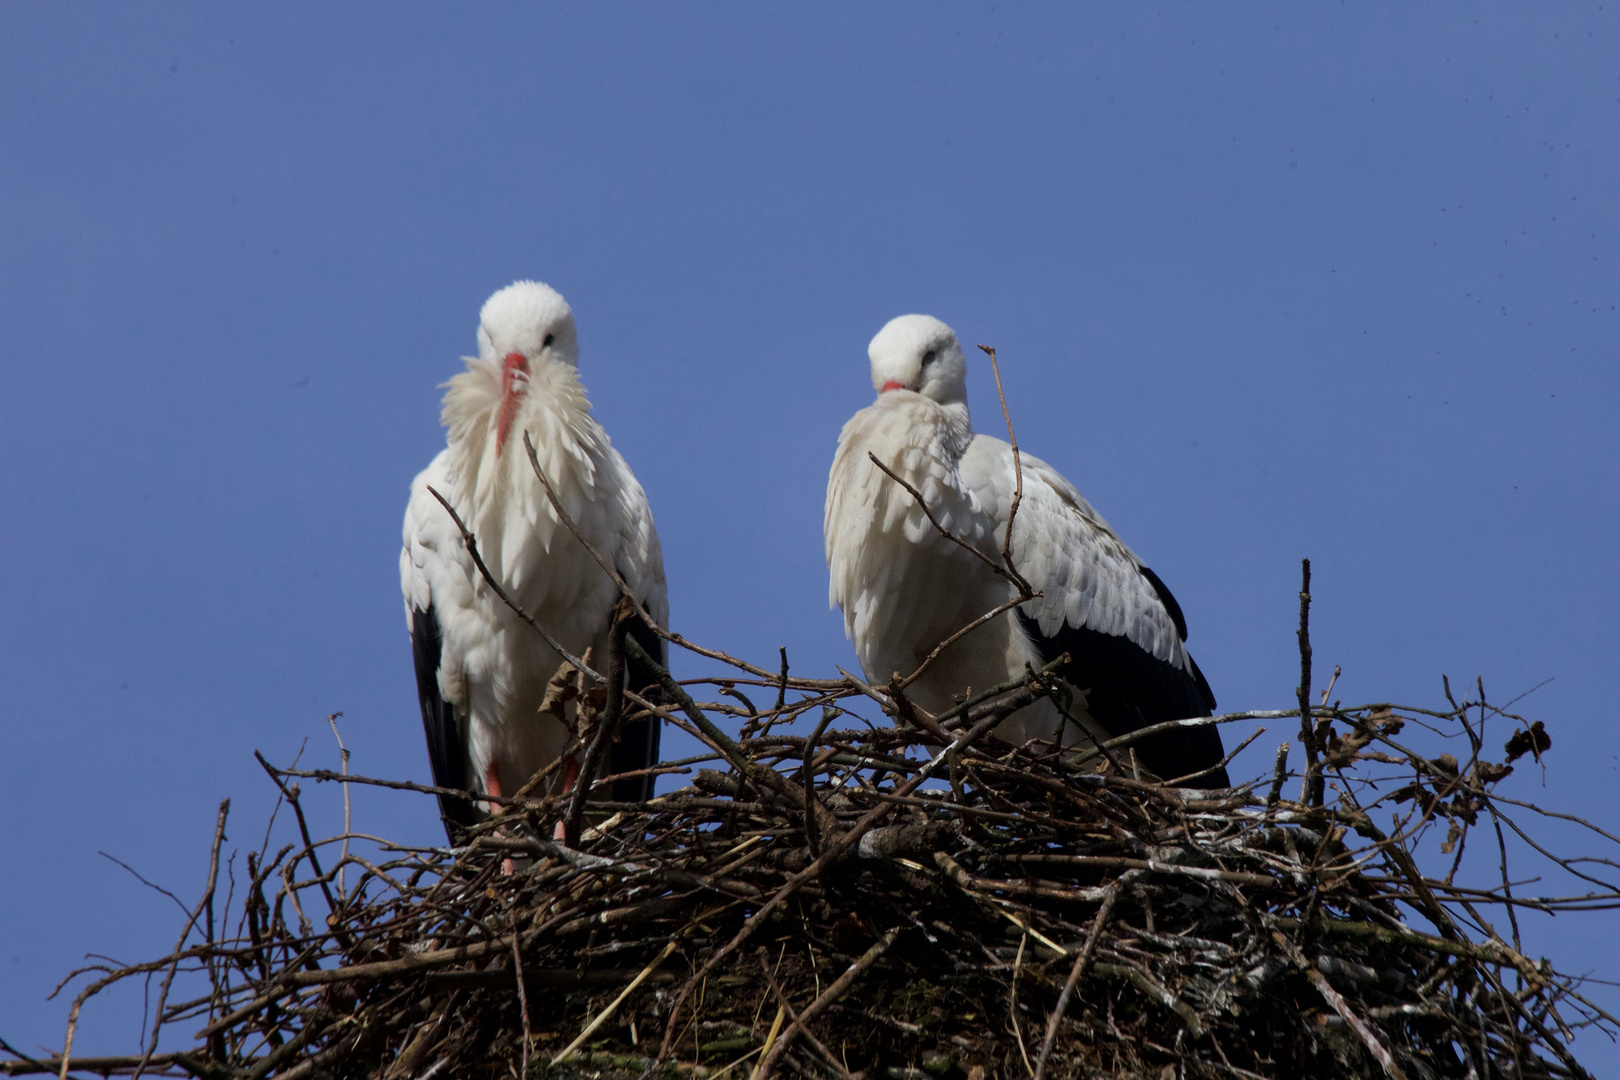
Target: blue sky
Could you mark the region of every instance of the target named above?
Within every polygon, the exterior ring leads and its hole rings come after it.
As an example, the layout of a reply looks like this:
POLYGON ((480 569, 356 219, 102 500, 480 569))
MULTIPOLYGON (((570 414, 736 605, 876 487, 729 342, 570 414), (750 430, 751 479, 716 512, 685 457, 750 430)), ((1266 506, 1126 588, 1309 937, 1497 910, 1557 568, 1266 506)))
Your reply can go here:
MULTIPOLYGON (((340 709, 357 771, 427 778, 395 568, 407 482, 441 445, 436 388, 470 350, 483 297, 519 276, 551 282, 576 308, 583 375, 600 417, 647 488, 665 546, 674 628, 697 640, 818 675, 854 661, 827 596, 819 526, 826 471, 841 422, 870 399, 865 342, 891 315, 922 310, 999 349, 1021 443, 1068 474, 1175 591, 1192 627, 1191 647, 1225 707, 1283 708, 1293 700, 1298 559, 1313 558, 1317 670, 1343 666, 1335 697, 1438 704, 1442 672, 1504 700, 1553 679, 1520 705, 1555 738, 1545 777, 1522 769, 1513 791, 1618 828, 1612 668, 1620 518, 1620 18, 1614 2, 1555 5, 713 5, 169 5, 158 7, 16 3, 0 6, 0 489, 0 667, 8 692, 0 746, 0 1034, 26 1048, 59 1043, 66 1006, 41 999, 86 952, 145 959, 173 944, 176 911, 95 852, 104 849, 187 898, 201 888, 216 803, 234 798, 233 845, 255 847, 271 794, 250 753, 335 763, 325 715, 340 709)), ((1600 914, 1536 924, 1531 945, 1569 968, 1616 974, 1613 917, 1600 914)), ((439 827, 426 801, 370 793, 356 800, 357 828, 430 841, 439 827)), ((81 1048, 123 1052, 134 1042, 140 999, 123 993, 86 1018, 81 1048)), ((988 370, 975 369, 969 392, 981 429, 998 428, 988 370)), ((1280 726, 1240 762, 1240 776, 1265 769, 1280 726)), ((1588 1040, 1581 1049, 1600 1072, 1620 1055, 1588 1040)))

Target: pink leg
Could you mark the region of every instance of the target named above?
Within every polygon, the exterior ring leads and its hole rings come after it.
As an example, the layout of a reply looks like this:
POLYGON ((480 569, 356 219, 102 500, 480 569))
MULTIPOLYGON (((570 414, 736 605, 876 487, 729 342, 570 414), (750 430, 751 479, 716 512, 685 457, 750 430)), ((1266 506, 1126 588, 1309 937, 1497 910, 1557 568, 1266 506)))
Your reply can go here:
MULTIPOLYGON (((573 791, 578 781, 580 773, 579 759, 577 755, 569 755, 564 762, 562 791, 566 794, 573 791)), ((554 840, 561 841, 566 838, 566 829, 563 821, 559 819, 554 828, 554 840)))
MULTIPOLYGON (((492 760, 486 767, 484 775, 484 786, 486 793, 498 797, 502 795, 497 766, 492 760)), ((502 860, 501 868, 503 876, 510 876, 515 873, 515 865, 512 857, 507 857, 502 860)), ((492 817, 500 812, 499 805, 492 803, 485 803, 492 817)))

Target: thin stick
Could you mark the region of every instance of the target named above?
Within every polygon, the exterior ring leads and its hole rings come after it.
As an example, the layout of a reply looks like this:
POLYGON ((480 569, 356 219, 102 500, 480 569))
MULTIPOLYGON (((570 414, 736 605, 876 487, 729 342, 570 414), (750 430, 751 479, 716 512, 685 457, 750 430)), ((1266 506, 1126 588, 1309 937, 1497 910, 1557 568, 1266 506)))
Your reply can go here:
POLYGON ((514 925, 511 942, 515 977, 521 1013, 522 1037, 521 1071, 520 1080, 527 1080, 530 1052, 532 1039, 530 1018, 527 999, 520 946, 520 930, 514 925))
POLYGON ((438 796, 443 795, 458 797, 469 801, 482 800, 503 804, 521 801, 515 796, 474 795, 464 790, 411 782, 380 779, 351 774, 347 775, 323 769, 303 770, 270 766, 272 773, 278 776, 313 779, 324 782, 336 782, 353 783, 438 796))
POLYGON ((921 492, 879 459, 874 453, 869 451, 867 455, 870 461, 896 483, 909 492, 936 531, 944 538, 957 545, 983 562, 992 572, 1014 584, 1019 589, 1023 599, 1029 599, 1033 594, 1027 585, 988 555, 947 529, 937 520, 921 492))
POLYGON ((804 791, 805 809, 805 823, 807 847, 812 855, 818 855, 820 844, 817 835, 815 816, 809 809, 816 801, 814 782, 813 764, 815 745, 831 722, 838 714, 837 710, 830 708, 824 708, 822 717, 805 743, 801 776, 804 791))
POLYGON ((579 847, 582 820, 605 749, 616 736, 623 714, 625 673, 625 647, 627 620, 630 616, 628 600, 622 598, 614 608, 610 632, 605 705, 593 739, 585 756, 567 814, 564 833, 568 847, 579 847))
POLYGON ((345 874, 349 851, 348 835, 351 831, 351 810, 350 787, 347 777, 351 753, 346 749, 335 721, 344 714, 340 711, 329 715, 327 719, 340 749, 341 772, 344 778, 342 782, 344 805, 344 837, 338 872, 339 893, 346 895, 345 874))
POLYGON ((1063 1015, 1075 987, 1079 982, 1092 955, 1117 898, 1119 889, 1117 882, 1109 886, 1080 953, 1076 957, 1057 1002, 1050 1014, 1040 1054, 1034 1072, 1034 1080, 1044 1080, 1045 1072, 1063 1015))
POLYGON ((1290 751, 1290 744, 1285 741, 1279 747, 1277 751, 1272 785, 1266 800, 1268 807, 1274 807, 1280 800, 1281 792, 1287 773, 1287 764, 1290 751))
POLYGON ((1027 932, 1021 935, 1009 987, 1009 1013, 1021 1058, 1032 1079, 1035 1075, 1035 1069, 1030 1060, 1018 1016, 1018 1002, 1017 985, 1029 936, 1027 932))
POLYGON ((645 967, 606 1008, 593 1019, 576 1039, 554 1057, 549 1062, 553 1067, 559 1064, 575 1052, 615 1011, 622 1002, 653 973, 656 968, 673 953, 677 945, 677 941, 671 940, 654 960, 645 967))
POLYGON ((947 648, 968 634, 1022 603, 1028 598, 1021 596, 1015 596, 964 626, 939 643, 910 674, 900 681, 899 688, 903 689, 916 681, 947 648))
POLYGON ((624 579, 607 559, 602 556, 585 538, 570 516, 564 509, 552 485, 538 461, 537 454, 526 430, 523 435, 525 448, 533 470, 538 478, 557 517, 605 573, 619 588, 621 593, 629 602, 645 624, 656 631, 660 628, 636 597, 624 579))
MULTIPOLYGON (((164 1018, 164 1007, 184 950, 185 942, 205 909, 211 905, 218 877, 219 857, 231 800, 225 799, 219 805, 211 851, 209 871, 203 897, 192 912, 177 941, 160 989, 150 1041, 141 1061, 133 1073, 135 1080, 139 1079, 156 1050, 164 1018)), ((73 1033, 71 1023, 63 1052, 59 1080, 66 1080, 73 1033)))
MULTIPOLYGON (((911 673, 899 681, 897 689, 903 689, 916 681, 948 647, 968 634, 1022 603, 1041 597, 1011 565, 1010 550, 1004 543, 1002 565, 947 529, 935 518, 922 493, 869 451, 868 458, 891 479, 910 493, 933 527, 941 536, 977 557, 995 574, 1012 584, 1017 591, 1017 595, 968 623, 935 646, 911 673)), ((1022 477, 1018 472, 1018 490, 1013 503, 1014 514, 1022 492, 1022 477)), ((1009 542, 1012 517, 1009 516, 1008 534, 1009 542)), ((1015 466, 1017 471, 1016 446, 1014 442, 1015 466)))
POLYGON ((1167 721, 1143 727, 1100 743, 1094 749, 1074 757, 1070 764, 1080 767, 1109 751, 1129 746, 1159 733, 1230 723, 1247 720, 1290 719, 1299 715, 1296 709, 1282 710, 1253 710, 1167 721))
POLYGON ((797 1034, 845 993, 860 975, 888 950, 902 928, 897 926, 888 931, 856 960, 824 991, 808 1006, 801 1011, 797 1019, 784 1031, 774 1047, 763 1057, 752 1080, 767 1080, 797 1034))
POLYGON ((503 602, 523 621, 536 631, 559 656, 597 682, 605 682, 604 677, 592 669, 581 659, 569 651, 532 616, 516 603, 496 579, 485 563, 478 549, 475 537, 445 497, 429 485, 426 490, 435 497, 450 515, 461 533, 464 543, 482 578, 503 602))
POLYGON ((1031 586, 1017 571, 1013 561, 1011 547, 1014 522, 1022 500, 1023 484, 1020 453, 1003 390, 996 350, 992 347, 980 344, 979 348, 989 356, 1007 429, 1014 462, 1015 478, 1015 494, 1010 506, 1003 542, 1002 555, 1005 565, 1022 592, 1028 596, 1034 594, 1031 586))
POLYGON ((1317 968, 1309 962, 1294 943, 1274 929, 1272 936, 1296 965, 1304 972, 1323 998, 1357 1035, 1391 1080, 1405 1080, 1405 1076, 1389 1049, 1354 1011, 1317 968))
POLYGON ((1309 636, 1310 578, 1310 559, 1302 559, 1302 582, 1300 592, 1300 608, 1298 641, 1301 675, 1297 693, 1302 743, 1304 747, 1306 759, 1302 799, 1307 805, 1321 806, 1324 794, 1323 780, 1318 763, 1319 749, 1312 723, 1310 701, 1312 654, 1309 636))
POLYGON ((1183 787, 1190 781, 1195 780, 1219 769, 1223 769, 1239 754, 1257 739, 1267 729, 1260 727, 1218 762, 1203 769, 1171 779, 1165 779, 1161 782, 1167 787, 1183 787))
MULTIPOLYGON (((763 1047, 757 1053, 768 1056, 774 1048, 784 1020, 786 1016, 786 1004, 779 1004, 763 1047)), ((764 1066, 763 1056, 761 1062, 756 1063, 756 1067, 750 1075, 750 1080, 761 1080, 761 1073, 764 1066)))

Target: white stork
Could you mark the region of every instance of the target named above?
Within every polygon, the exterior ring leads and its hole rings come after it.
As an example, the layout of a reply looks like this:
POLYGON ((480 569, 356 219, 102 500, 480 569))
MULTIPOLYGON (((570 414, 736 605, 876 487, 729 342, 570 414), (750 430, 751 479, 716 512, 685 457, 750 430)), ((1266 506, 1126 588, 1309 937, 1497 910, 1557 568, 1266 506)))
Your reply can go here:
MULTIPOLYGON (((434 784, 481 794, 511 794, 561 754, 570 735, 561 721, 537 711, 562 658, 491 591, 477 570, 452 519, 427 489, 431 486, 448 499, 474 534, 484 561, 509 595, 575 657, 590 649, 604 671, 612 611, 619 589, 558 518, 527 457, 522 436, 527 432, 560 502, 591 546, 614 565, 651 617, 667 626, 668 608, 660 545, 643 489, 594 417, 578 374, 576 325, 570 307, 556 291, 536 281, 519 281, 491 295, 480 312, 479 355, 446 383, 441 416, 449 443, 413 481, 404 521, 401 579, 434 784)), ((612 774, 650 768, 658 759, 659 727, 653 719, 624 724, 607 766, 612 774)), ((451 838, 481 816, 469 801, 440 797, 441 814, 451 838)), ((651 776, 616 781, 614 798, 635 799, 651 795, 651 776)), ((650 655, 662 662, 664 644, 637 622, 630 630, 650 655)), ((644 687, 653 679, 631 667, 629 684, 644 687)))
MULTIPOLYGON (((998 562, 1017 481, 1010 444, 972 431, 966 399, 966 359, 951 327, 926 315, 906 315, 888 322, 868 346, 876 399, 844 426, 829 478, 824 525, 831 605, 841 606, 863 670, 873 683, 911 674, 946 637, 1019 594, 1016 586, 934 529, 914 497, 870 461, 870 452, 918 491, 941 526, 998 562)), ((1059 672, 1075 692, 1075 715, 1096 739, 1117 736, 1157 722, 1209 715, 1215 704, 1208 684, 1184 646, 1186 626, 1177 601, 1067 480, 1046 463, 1020 451, 1024 495, 1013 520, 1012 564, 1039 595, 975 630, 945 650, 907 691, 919 706, 937 714, 967 690, 985 690, 1068 653, 1072 661, 1059 672)), ((1134 746, 1139 763, 1165 780, 1209 770, 1195 780, 1198 786, 1227 787, 1219 734, 1212 725, 1149 737, 1134 746)), ((1082 735, 1044 698, 1006 720, 996 734, 1014 743, 1061 734, 1066 746, 1082 735)))

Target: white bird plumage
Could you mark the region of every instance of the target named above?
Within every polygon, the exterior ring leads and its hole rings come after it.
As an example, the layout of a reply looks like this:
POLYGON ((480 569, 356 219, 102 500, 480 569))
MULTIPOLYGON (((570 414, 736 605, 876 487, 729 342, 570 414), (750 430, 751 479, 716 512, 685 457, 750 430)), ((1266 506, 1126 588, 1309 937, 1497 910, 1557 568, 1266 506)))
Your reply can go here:
MULTIPOLYGON (((521 439, 526 432, 562 506, 592 548, 610 560, 654 620, 667 626, 667 597, 660 545, 644 490, 595 418, 578 376, 575 320, 564 298, 543 283, 520 281, 491 295, 480 313, 477 356, 445 384, 442 413, 448 444, 413 481, 404 521, 401 578, 435 783, 483 794, 510 794, 563 751, 569 734, 561 721, 537 711, 562 658, 496 596, 479 575, 451 518, 427 490, 430 486, 450 500, 476 538, 484 561, 511 597, 570 652, 604 658, 618 588, 558 518, 529 462, 521 439)), ((645 722, 640 730, 626 724, 611 767, 648 768, 657 758, 658 728, 645 722)), ((466 800, 440 799, 447 828, 474 820, 466 800)), ((663 657, 662 643, 654 638, 643 643, 657 660, 663 657)), ((651 784, 635 780, 627 784, 644 796, 651 784)))
MULTIPOLYGON (((966 360, 952 328, 930 316, 908 315, 889 321, 868 346, 876 401, 845 424, 829 477, 824 524, 830 605, 841 607, 863 671, 875 683, 910 674, 940 642, 975 619, 1018 596, 1016 586, 936 530, 913 496, 871 463, 869 452, 919 491, 939 525, 998 563, 1017 482, 1011 445, 971 430, 966 398, 966 360)), ((1214 700, 1184 645, 1185 625, 1172 595, 1069 482, 1045 462, 1020 451, 1024 495, 1012 522, 1012 564, 1040 595, 979 628, 949 647, 907 691, 920 706, 937 713, 966 690, 990 688, 1069 651, 1074 661, 1061 671, 1076 692, 1075 716, 1093 737, 1106 738, 1156 722, 1209 714, 1214 700)), ((1221 742, 1212 727, 1151 738, 1137 747, 1145 764, 1168 780, 1219 763, 1221 742)), ((1007 719, 997 733, 1014 743, 1061 734, 1066 746, 1083 734, 1044 699, 1007 719)), ((1212 770, 1199 783, 1225 786, 1225 769, 1212 770)))

